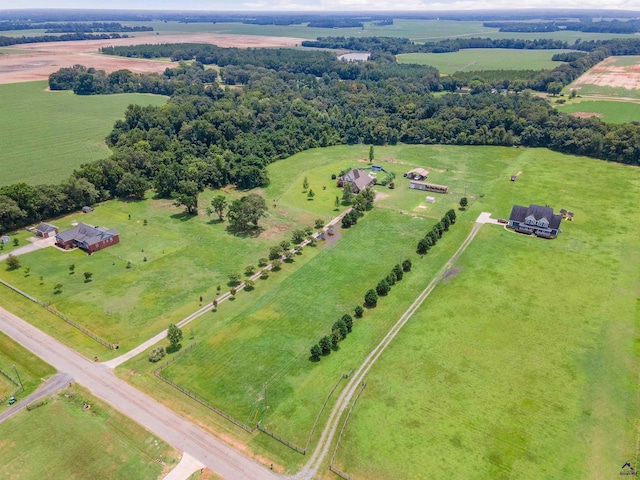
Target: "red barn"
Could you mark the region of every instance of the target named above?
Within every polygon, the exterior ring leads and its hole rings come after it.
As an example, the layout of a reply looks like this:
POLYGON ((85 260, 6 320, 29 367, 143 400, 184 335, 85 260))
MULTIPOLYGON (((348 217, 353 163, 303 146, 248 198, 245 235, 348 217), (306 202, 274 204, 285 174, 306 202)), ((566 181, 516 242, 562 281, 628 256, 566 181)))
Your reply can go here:
POLYGON ((56 235, 56 245, 63 249, 78 248, 82 249, 90 254, 94 252, 115 244, 119 243, 119 236, 118 232, 112 229, 108 229, 103 227, 94 227, 80 222, 77 226, 72 229, 61 232, 56 235))

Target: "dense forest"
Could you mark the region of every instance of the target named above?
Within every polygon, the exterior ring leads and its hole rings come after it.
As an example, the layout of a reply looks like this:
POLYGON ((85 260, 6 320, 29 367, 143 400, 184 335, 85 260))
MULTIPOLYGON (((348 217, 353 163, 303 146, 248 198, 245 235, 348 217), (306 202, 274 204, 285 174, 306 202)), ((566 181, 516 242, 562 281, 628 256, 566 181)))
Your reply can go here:
MULTIPOLYGON (((431 70, 424 76, 405 76, 403 67, 385 62, 367 62, 359 65, 361 74, 355 79, 344 80, 334 71, 317 75, 303 72, 306 67, 291 69, 291 59, 275 50, 267 50, 274 59, 281 59, 283 65, 272 64, 272 68, 252 65, 230 65, 221 69, 220 78, 229 83, 231 76, 236 87, 221 86, 203 65, 182 63, 176 69, 168 69, 160 76, 174 91, 167 104, 161 107, 130 106, 106 139, 113 152, 111 157, 83 165, 61 184, 33 186, 17 184, 0 188, 0 228, 2 232, 49 218, 113 197, 141 198, 150 186, 161 197, 169 197, 193 210, 198 192, 205 188, 216 188, 232 183, 242 190, 265 185, 269 182, 266 167, 270 163, 307 149, 347 143, 381 145, 402 142, 413 144, 491 145, 545 147, 561 152, 582 155, 640 166, 640 124, 607 125, 596 119, 579 119, 558 112, 542 99, 524 92, 493 94, 482 89, 471 95, 450 94, 434 97, 429 91, 441 81, 431 70)), ((90 68, 76 67, 77 72, 59 72, 51 77, 61 87, 65 77, 73 89, 71 76, 101 78, 111 88, 142 84, 144 75, 122 72, 106 75, 90 68)))
POLYGON ((62 22, 54 23, 50 22, 42 23, 18 22, 0 21, 0 31, 27 30, 34 29, 45 30, 45 33, 72 33, 119 32, 132 32, 153 31, 153 27, 143 26, 124 26, 118 22, 95 22, 89 23, 67 22, 62 22))
POLYGON ((578 21, 557 20, 549 22, 484 22, 483 26, 490 28, 498 28, 500 32, 553 32, 563 30, 596 33, 632 34, 640 31, 640 20, 636 19, 622 20, 615 19, 594 21, 589 18, 578 21))

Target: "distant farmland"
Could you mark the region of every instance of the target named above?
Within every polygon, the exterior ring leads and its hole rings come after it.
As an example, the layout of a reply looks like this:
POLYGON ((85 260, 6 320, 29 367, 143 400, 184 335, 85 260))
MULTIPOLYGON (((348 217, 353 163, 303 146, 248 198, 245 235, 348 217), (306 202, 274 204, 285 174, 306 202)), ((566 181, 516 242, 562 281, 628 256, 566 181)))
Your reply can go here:
POLYGON ((614 123, 626 123, 634 121, 640 121, 640 104, 618 101, 582 101, 575 103, 569 103, 557 106, 557 110, 584 118, 591 116, 600 118, 603 122, 614 123))
POLYGON ((0 111, 5 112, 0 118, 0 150, 2 154, 2 174, 0 178, 0 186, 22 181, 32 184, 53 183, 62 180, 81 164, 108 156, 111 152, 104 143, 105 137, 111 130, 116 119, 123 118, 126 107, 133 103, 144 105, 163 105, 167 97, 152 95, 128 94, 79 97, 70 92, 47 92, 47 82, 35 82, 0 85, 0 111))
POLYGON ((553 54, 566 51, 564 50, 525 50, 503 49, 465 49, 457 52, 445 53, 421 53, 403 54, 397 56, 398 62, 404 64, 413 63, 434 66, 443 74, 450 74, 460 71, 507 70, 534 70, 553 69, 561 64, 551 60, 553 54))

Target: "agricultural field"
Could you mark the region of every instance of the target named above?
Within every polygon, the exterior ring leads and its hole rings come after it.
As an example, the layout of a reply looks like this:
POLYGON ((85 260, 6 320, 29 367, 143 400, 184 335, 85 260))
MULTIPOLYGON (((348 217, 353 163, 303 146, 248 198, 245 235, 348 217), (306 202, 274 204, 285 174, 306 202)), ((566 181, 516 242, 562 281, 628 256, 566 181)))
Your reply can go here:
POLYGON ((640 289, 640 257, 637 247, 638 225, 629 223, 640 191, 640 175, 637 168, 551 153, 545 150, 527 150, 518 157, 521 174, 516 182, 498 181, 470 206, 469 216, 484 211, 507 215, 512 203, 525 205, 534 202, 575 211, 575 222, 563 222, 561 236, 551 241, 515 234, 495 225, 485 225, 449 273, 396 338, 368 375, 366 388, 356 404, 337 455, 337 467, 358 479, 378 478, 432 478, 459 477, 472 478, 605 478, 618 475, 624 462, 637 463, 636 436, 638 405, 637 293, 640 289), (593 195, 606 190, 608 195, 593 195))
POLYGON ((640 103, 636 103, 617 101, 593 100, 581 100, 577 102, 571 101, 563 105, 557 105, 556 109, 565 113, 584 118, 587 117, 596 117, 607 123, 626 123, 636 121, 640 121, 640 103))
POLYGON ((579 95, 586 96, 610 97, 640 99, 640 56, 622 56, 618 57, 609 57, 604 60, 589 70, 564 89, 564 93, 570 93, 571 90, 575 90, 579 95))
POLYGON ((534 70, 553 69, 561 63, 550 60, 555 53, 567 52, 569 50, 525 50, 503 49, 467 49, 449 53, 420 53, 402 54, 397 56, 398 62, 405 64, 416 64, 429 65, 438 69, 441 74, 450 74, 460 71, 505 70, 534 70))
POLYGON ((0 143, 2 154, 2 175, 0 179, 0 186, 22 181, 30 184, 55 183, 67 178, 75 168, 84 163, 109 156, 110 152, 103 140, 113 127, 115 120, 122 118, 126 107, 132 103, 143 105, 163 105, 167 97, 154 95, 132 94, 78 96, 69 91, 61 92, 47 92, 47 82, 41 81, 15 84, 0 85, 0 110, 8 113, 0 117, 0 129, 3 133, 0 143))
POLYGON ((7 398, 17 389, 19 390, 18 397, 24 397, 34 392, 43 380, 54 373, 54 369, 34 355, 17 344, 4 334, 0 332, 0 369, 15 380, 22 381, 23 390, 0 373, 0 404, 4 404, 7 398))
POLYGON ((0 452, 0 476, 17 480, 67 478, 129 478, 154 480, 165 476, 179 461, 179 453, 131 420, 116 412, 109 406, 99 401, 83 388, 77 385, 48 399, 46 404, 31 411, 23 410, 0 425, 0 436, 3 440, 0 452), (83 409, 83 403, 90 404, 90 409, 83 409))

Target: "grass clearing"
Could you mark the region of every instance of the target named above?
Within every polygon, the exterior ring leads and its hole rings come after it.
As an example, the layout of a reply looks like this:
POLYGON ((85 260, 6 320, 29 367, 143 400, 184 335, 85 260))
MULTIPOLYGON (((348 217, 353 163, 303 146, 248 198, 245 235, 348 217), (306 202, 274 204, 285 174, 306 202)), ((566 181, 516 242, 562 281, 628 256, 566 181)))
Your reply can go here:
POLYGON ((52 398, 43 406, 31 411, 23 410, 0 425, 0 476, 17 480, 51 478, 116 478, 155 479, 163 477, 179 460, 180 454, 157 437, 95 398, 86 390, 76 385, 52 398), (85 402, 92 407, 85 411, 82 407, 85 402), (160 465, 157 459, 165 463, 160 465))
POLYGON ((577 102, 572 101, 563 105, 557 105, 556 109, 562 112, 581 116, 591 114, 600 118, 603 122, 612 123, 628 123, 634 121, 640 121, 640 103, 635 103, 616 101, 592 100, 581 100, 577 102))
POLYGON ((457 72, 492 70, 534 70, 553 69, 561 63, 550 60, 555 53, 562 53, 570 50, 520 50, 496 48, 494 49, 466 49, 449 53, 414 53, 397 55, 398 63, 429 65, 435 67, 443 74, 451 74, 457 72))
POLYGON ((84 163, 106 157, 111 153, 103 141, 113 127, 115 120, 123 118, 126 107, 133 103, 144 105, 163 105, 167 97, 154 95, 132 94, 77 96, 70 91, 58 92, 46 92, 47 82, 28 82, 0 85, 0 110, 7 113, 0 117, 0 129, 3 133, 0 142, 3 172, 0 181, 0 186, 22 181, 30 184, 55 183, 67 178, 73 170, 84 163))
MULTIPOLYGON (((0 368, 14 379, 22 382, 24 390, 20 389, 18 396, 23 398, 37 389, 43 379, 56 372, 53 368, 0 332, 0 368), (15 374, 17 369, 18 375, 15 374)), ((0 375, 0 399, 7 397, 13 393, 18 387, 3 375, 0 375)))
POLYGON ((640 257, 635 246, 640 227, 628 221, 640 190, 639 169, 599 161, 560 155, 543 150, 527 150, 519 160, 523 172, 516 183, 499 182, 469 209, 476 215, 479 211, 508 212, 512 204, 545 203, 576 212, 576 221, 562 223, 563 232, 556 240, 548 241, 510 233, 497 226, 486 225, 459 260, 451 277, 438 287, 370 371, 365 390, 354 410, 338 455, 338 467, 357 478, 422 478, 427 471, 434 478, 450 476, 505 478, 603 478, 618 474, 624 461, 635 463, 638 413, 637 293, 640 289, 640 257), (606 189, 608 196, 593 194, 606 189))

